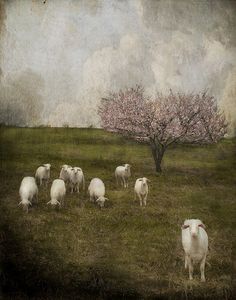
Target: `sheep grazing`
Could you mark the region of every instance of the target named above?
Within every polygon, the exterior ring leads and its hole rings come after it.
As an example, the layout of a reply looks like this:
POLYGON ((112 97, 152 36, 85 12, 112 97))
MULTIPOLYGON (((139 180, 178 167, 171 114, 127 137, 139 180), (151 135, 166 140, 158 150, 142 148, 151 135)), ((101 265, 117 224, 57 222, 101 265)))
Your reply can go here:
POLYGON ((148 186, 147 182, 150 182, 150 180, 145 177, 141 178, 138 178, 136 181, 134 189, 135 197, 135 201, 136 199, 136 195, 139 198, 140 202, 140 206, 146 206, 146 202, 148 193, 148 186))
POLYGON ((96 202, 102 210, 103 206, 104 208, 104 205, 105 201, 109 201, 109 199, 103 196, 101 196, 97 198, 96 202))
POLYGON ((123 185, 125 189, 126 188, 128 187, 128 179, 131 175, 131 171, 130 170, 131 166, 128 164, 123 165, 125 166, 118 166, 115 171, 116 182, 118 186, 120 181, 122 187, 123 185))
POLYGON ((190 220, 185 220, 182 226, 182 243, 185 253, 185 268, 189 267, 189 279, 192 280, 193 278, 193 264, 196 262, 200 262, 201 281, 205 283, 205 265, 206 257, 208 250, 208 236, 205 230, 205 225, 198 219, 188 219, 190 220))
POLYGON ((24 211, 25 209, 28 214, 28 209, 29 205, 32 206, 32 201, 35 200, 38 202, 38 189, 35 178, 33 177, 24 177, 22 181, 20 186, 19 193, 21 200, 19 203, 19 206, 22 205, 24 211))
POLYGON ((65 183, 69 183, 70 181, 69 167, 70 168, 72 167, 69 165, 65 165, 67 164, 63 165, 62 164, 60 173, 59 178, 63 180, 64 180, 65 183))
POLYGON ((47 182, 46 183, 46 187, 48 184, 48 183, 50 176, 50 172, 51 164, 43 164, 43 165, 37 168, 35 175, 36 180, 38 181, 40 186, 43 184, 43 181, 47 182))
POLYGON ((71 193, 75 192, 79 193, 80 192, 79 190, 81 186, 84 190, 85 188, 85 181, 83 172, 81 168, 77 167, 67 169, 69 170, 70 183, 71 189, 71 193))
POLYGON ((105 193, 105 186, 102 180, 98 178, 93 178, 90 183, 88 188, 88 192, 90 197, 90 201, 92 202, 96 202, 100 207, 100 208, 104 207, 104 202, 109 199, 104 197, 105 193))
POLYGON ((62 205, 64 205, 64 199, 66 192, 65 182, 61 179, 55 179, 52 184, 50 192, 51 200, 46 204, 50 204, 55 207, 57 205, 59 205, 59 207, 62 205))

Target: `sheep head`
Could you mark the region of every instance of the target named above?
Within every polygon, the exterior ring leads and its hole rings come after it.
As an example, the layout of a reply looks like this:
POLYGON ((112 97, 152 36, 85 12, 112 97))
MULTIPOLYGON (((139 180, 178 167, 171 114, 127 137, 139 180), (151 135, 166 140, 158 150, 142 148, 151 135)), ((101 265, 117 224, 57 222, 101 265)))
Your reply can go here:
POLYGON ((192 219, 190 220, 185 220, 184 224, 182 226, 182 230, 189 228, 190 233, 193 238, 194 238, 198 237, 199 231, 199 229, 200 227, 204 229, 206 228, 204 224, 203 224, 201 220, 196 219, 192 219))

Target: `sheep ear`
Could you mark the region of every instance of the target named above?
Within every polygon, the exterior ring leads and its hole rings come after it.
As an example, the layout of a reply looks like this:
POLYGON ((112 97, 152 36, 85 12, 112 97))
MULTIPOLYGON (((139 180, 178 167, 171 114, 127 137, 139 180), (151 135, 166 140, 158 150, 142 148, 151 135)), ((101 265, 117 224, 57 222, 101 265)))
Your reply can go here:
POLYGON ((184 223, 181 227, 182 229, 186 229, 190 226, 188 225, 186 225, 184 223))
POLYGON ((139 179, 137 180, 139 181, 143 181, 143 179, 141 178, 139 179))
POLYGON ((204 228, 202 229, 206 229, 206 226, 202 223, 197 226, 204 228))
POLYGON ((107 198, 104 199, 107 201, 109 201, 109 199, 107 198))

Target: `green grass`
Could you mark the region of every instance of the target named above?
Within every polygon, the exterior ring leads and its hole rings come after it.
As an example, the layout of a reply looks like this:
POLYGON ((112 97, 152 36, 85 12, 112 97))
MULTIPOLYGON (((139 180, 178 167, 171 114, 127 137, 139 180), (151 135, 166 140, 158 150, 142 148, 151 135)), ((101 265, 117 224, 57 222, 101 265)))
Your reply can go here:
POLYGON ((164 158, 164 172, 160 175, 156 175, 149 147, 97 129, 43 128, 1 128, 0 155, 1 181, 0 186, 1 204, 1 255, 2 263, 0 279, 3 283, 6 299, 23 299, 35 297, 35 299, 116 299, 124 298, 143 299, 147 298, 166 299, 230 299, 233 294, 233 242, 235 226, 236 180, 236 139, 225 140, 217 145, 201 146, 179 145, 169 149, 164 158), (66 194, 66 207, 58 211, 54 211, 47 207, 46 203, 49 199, 49 189, 40 188, 38 206, 34 206, 27 215, 17 205, 19 201, 18 190, 23 176, 34 175, 36 168, 42 163, 52 163, 51 181, 59 175, 60 165, 66 163, 83 168, 87 184, 95 176, 104 180, 110 201, 104 210, 100 210, 89 202, 86 192, 79 195, 66 194), (193 283, 188 280, 188 274, 184 267, 180 227, 185 218, 200 218, 206 224, 209 237, 209 252, 206 268, 207 283, 200 283, 199 266, 195 268, 193 283), (147 208, 140 208, 133 198, 133 187, 136 177, 145 176, 151 180, 147 208), (116 166, 127 162, 132 165, 132 175, 130 187, 126 190, 116 188, 113 174, 116 166))

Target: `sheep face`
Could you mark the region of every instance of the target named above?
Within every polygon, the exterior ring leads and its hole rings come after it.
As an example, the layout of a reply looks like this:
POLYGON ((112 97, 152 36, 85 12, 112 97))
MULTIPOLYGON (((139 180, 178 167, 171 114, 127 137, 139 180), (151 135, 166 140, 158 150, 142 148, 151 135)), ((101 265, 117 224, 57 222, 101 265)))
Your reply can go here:
POLYGON ((131 166, 129 164, 125 164, 124 166, 125 168, 125 172, 128 173, 126 174, 130 176, 130 170, 131 166))
POLYGON ((145 177, 143 177, 142 180, 144 186, 146 186, 149 181, 150 183, 150 180, 145 177))
POLYGON ((24 212, 25 210, 26 212, 27 214, 28 212, 29 205, 30 206, 32 206, 32 204, 29 200, 25 199, 21 201, 20 200, 19 206, 22 206, 24 212))
POLYGON ((65 165, 67 164, 63 165, 62 164, 61 168, 66 171, 67 171, 68 168, 72 168, 71 167, 70 165, 65 165))
POLYGON ((199 234, 199 227, 201 227, 205 229, 205 225, 199 220, 191 220, 191 222, 186 221, 184 224, 183 226, 182 224, 182 229, 187 229, 188 227, 192 238, 197 238, 199 234))
POLYGON ((51 164, 46 164, 42 165, 47 169, 45 170, 50 170, 51 166, 51 164))
POLYGON ((142 182, 142 186, 145 187, 146 187, 148 182, 150 182, 150 180, 145 177, 141 178, 138 180, 142 182))
POLYGON ((102 196, 101 196, 96 200, 96 204, 97 202, 100 207, 101 208, 105 207, 104 206, 105 201, 109 200, 109 199, 102 196))
POLYGON ((74 168, 76 171, 76 173, 82 173, 82 169, 78 167, 74 167, 74 168))
POLYGON ((74 168, 74 173, 77 174, 81 173, 82 175, 82 169, 78 167, 74 167, 73 170, 74 168))

